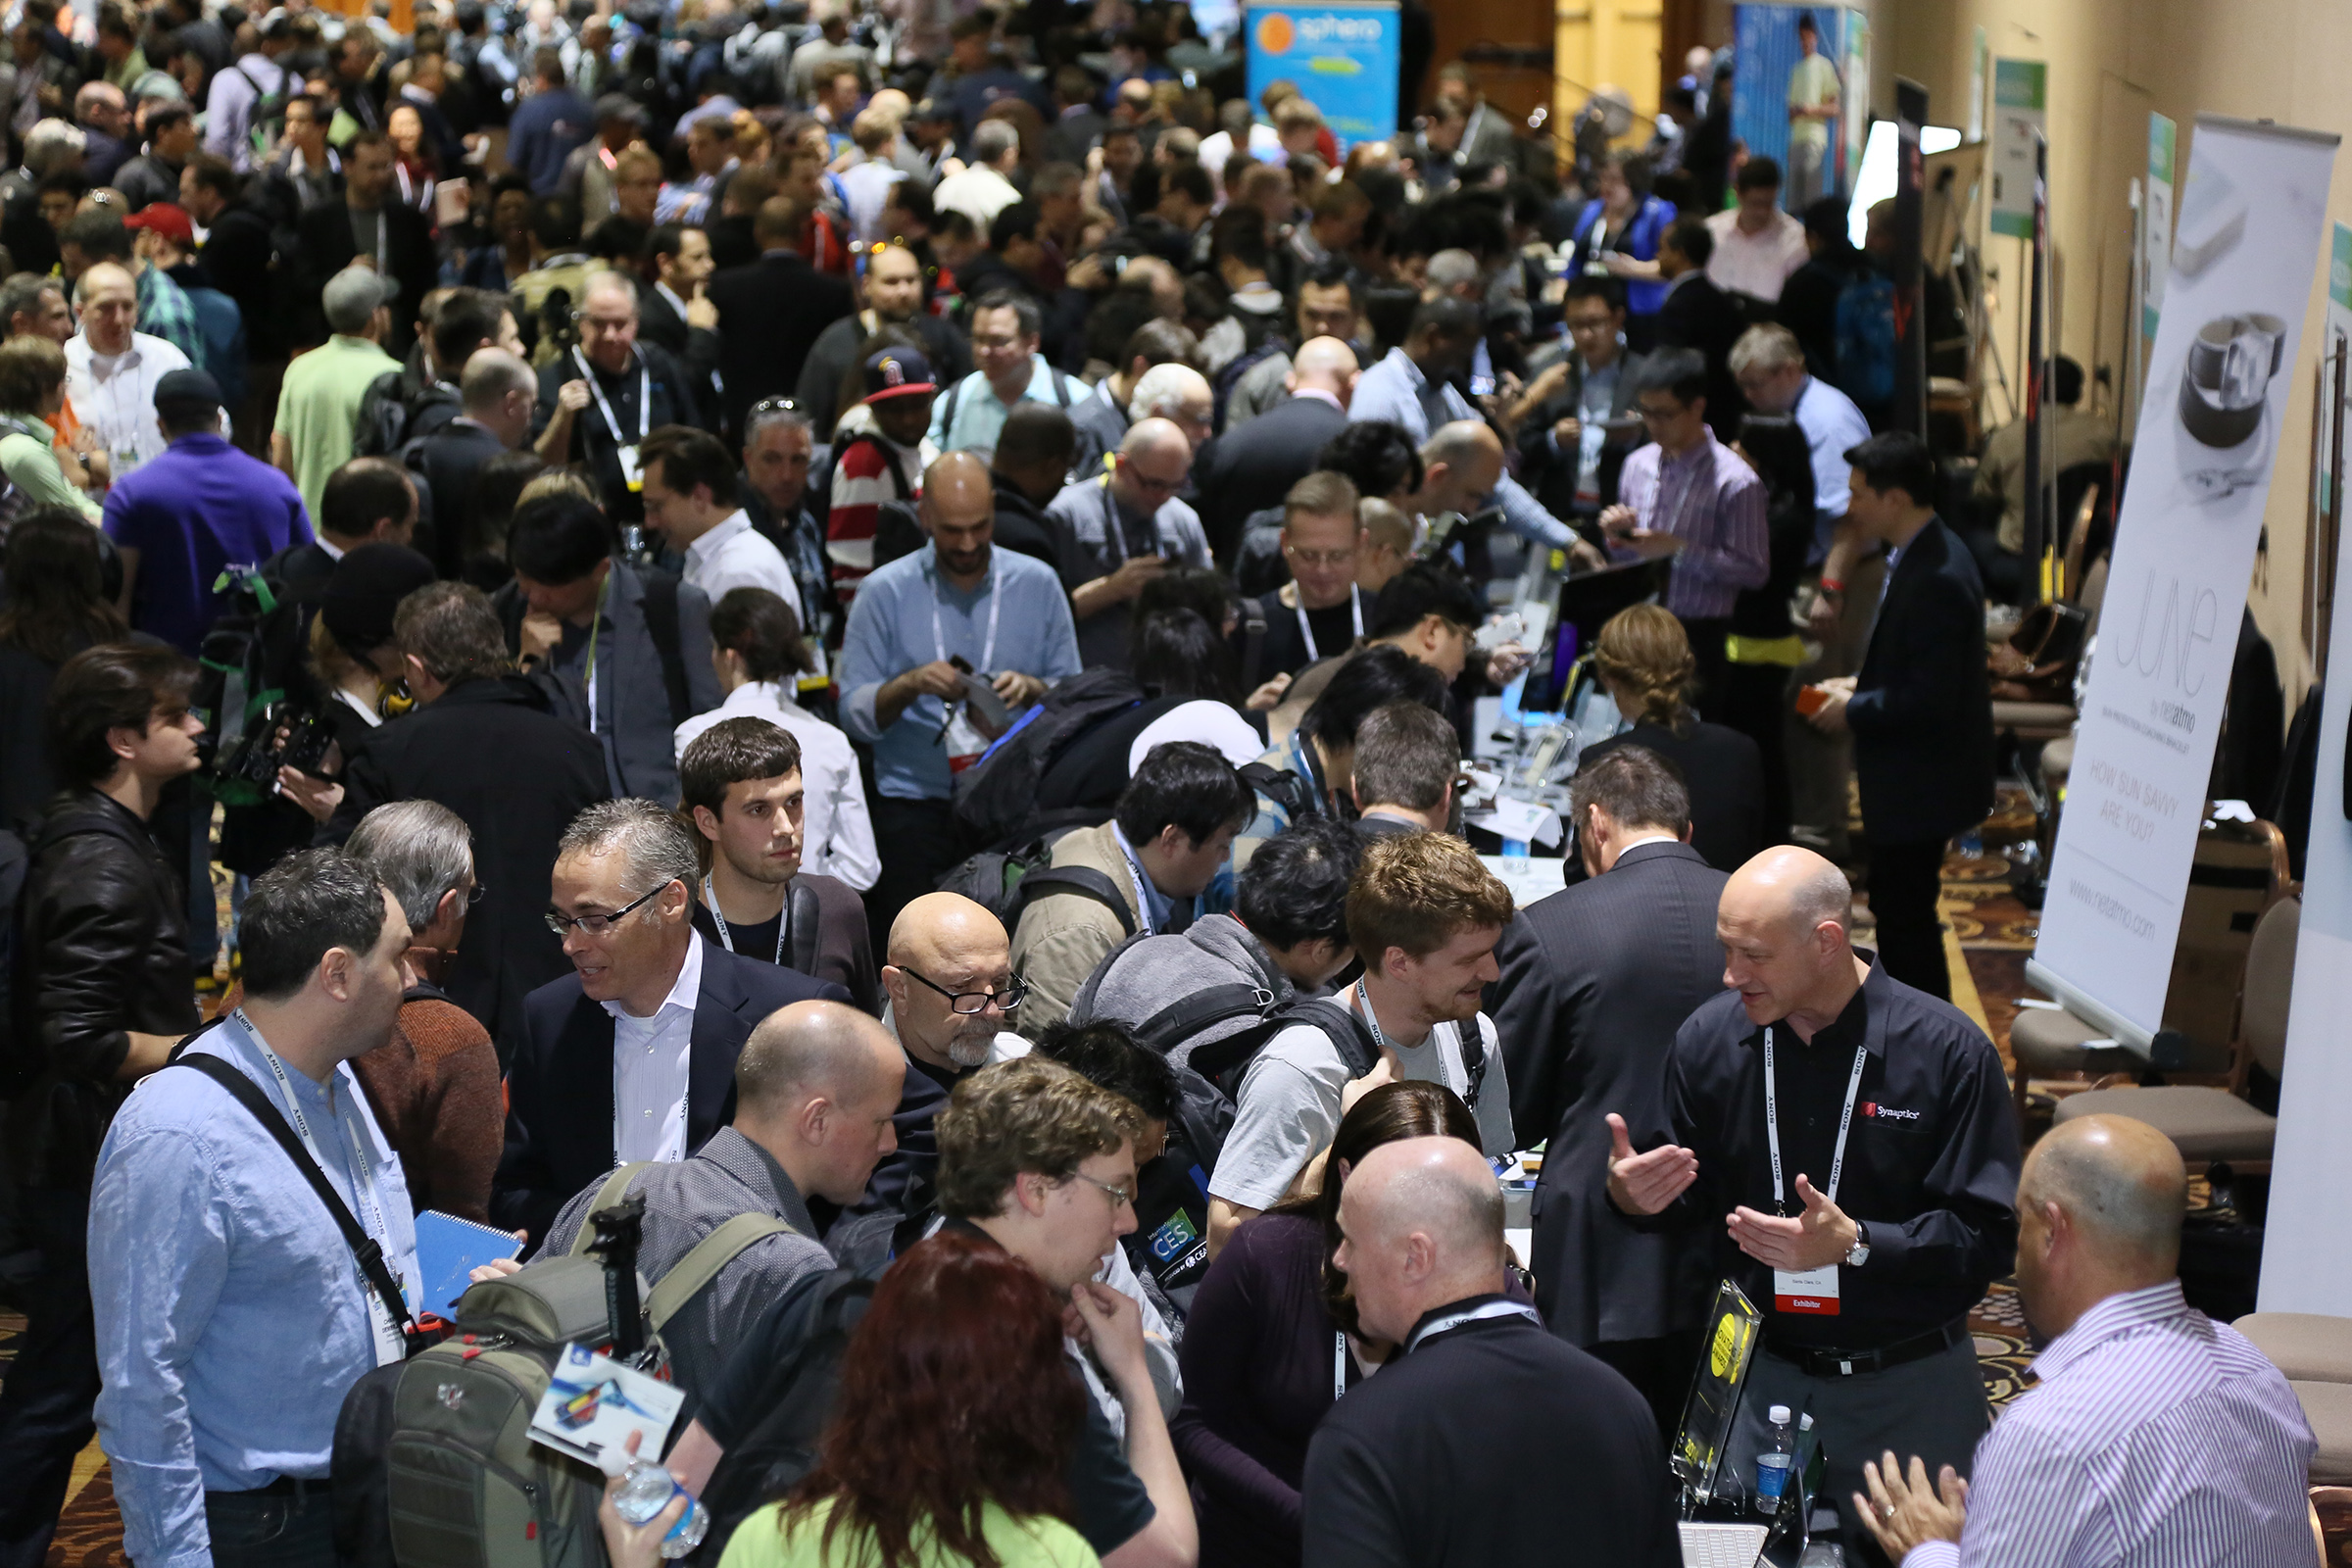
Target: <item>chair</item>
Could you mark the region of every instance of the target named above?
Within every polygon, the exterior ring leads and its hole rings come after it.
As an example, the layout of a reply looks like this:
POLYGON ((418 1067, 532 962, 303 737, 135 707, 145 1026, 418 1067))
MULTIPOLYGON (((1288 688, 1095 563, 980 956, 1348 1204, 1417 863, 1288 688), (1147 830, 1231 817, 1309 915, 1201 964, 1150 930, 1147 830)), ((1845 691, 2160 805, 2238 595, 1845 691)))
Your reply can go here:
MULTIPOLYGON (((2064 1099, 2055 1111, 2059 1124, 2097 1113, 2124 1116, 2151 1125, 2171 1139, 2193 1173, 2224 1161, 2240 1174, 2269 1171, 2278 1121, 2238 1097, 2249 1065, 2257 1060, 2274 1076, 2281 1071, 2299 927, 2300 900, 2289 896, 2269 906, 2256 925, 2246 956, 2228 1088, 2181 1085, 2095 1090, 2064 1099)), ((2346 1386, 2344 1416, 2352 1423, 2352 1386, 2346 1386)))
POLYGON ((2257 1312, 2237 1319, 2232 1326, 2282 1372, 2293 1389, 2319 1443, 2309 1473, 2314 1488, 2352 1485, 2352 1318, 2313 1314, 2257 1312))

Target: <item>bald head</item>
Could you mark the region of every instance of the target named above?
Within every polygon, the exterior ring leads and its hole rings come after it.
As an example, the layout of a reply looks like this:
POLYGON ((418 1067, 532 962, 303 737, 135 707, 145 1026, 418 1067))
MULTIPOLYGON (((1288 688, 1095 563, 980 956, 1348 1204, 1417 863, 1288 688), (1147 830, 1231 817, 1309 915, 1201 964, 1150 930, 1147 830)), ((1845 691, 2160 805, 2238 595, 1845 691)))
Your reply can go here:
POLYGON ((1180 427, 1164 417, 1147 417, 1132 425, 1121 441, 1119 450, 1122 454, 1137 458, 1163 457, 1180 462, 1190 462, 1190 445, 1180 427))
POLYGON ((955 893, 932 893, 908 903, 891 928, 882 979, 890 999, 892 1023, 906 1051, 932 1066, 957 1072, 985 1063, 998 1034, 1009 1026, 1004 1005, 992 1003, 973 1012, 956 1012, 951 997, 1006 992, 1011 984, 1008 937, 1003 924, 982 905, 955 893))
POLYGON ((1504 1208, 1496 1178, 1476 1147, 1456 1138, 1434 1136, 1402 1140, 1374 1149, 1347 1178, 1342 1194, 1340 1218, 1344 1239, 1338 1262, 1349 1275, 1361 1322, 1370 1335, 1392 1342, 1401 1341, 1423 1314, 1471 1296, 1495 1293, 1503 1289, 1504 1208))
POLYGON ((927 504, 936 496, 942 502, 965 506, 992 494, 992 484, 987 466, 970 452, 959 451, 947 454, 935 461, 925 473, 924 499, 927 504))
POLYGON ((1716 929, 1726 956, 1725 985, 1740 992, 1750 1022, 1765 1024, 1787 1019, 1804 1040, 1838 1016, 1867 973, 1849 943, 1851 887, 1834 863, 1809 850, 1783 845, 1754 857, 1730 877, 1720 897, 1716 929))
POLYGON ((1809 932, 1825 922, 1850 928, 1852 886, 1838 866, 1823 856, 1797 846, 1780 846, 1761 853, 1742 865, 1728 881, 1722 898, 1727 906, 1738 898, 1760 917, 1781 919, 1796 931, 1809 932))
POLYGON ((987 907, 957 893, 937 892, 918 897, 906 906, 893 923, 888 940, 886 961, 895 966, 920 965, 937 960, 943 955, 1006 944, 1004 927, 987 907))
POLYGON ((2080 1234, 2083 1244, 2113 1268, 2150 1271, 2158 1279, 2169 1277, 2177 1266, 2182 1218, 2188 1198, 2184 1163, 2172 1141, 2146 1123, 2117 1115, 2093 1115, 2059 1123, 2034 1147, 2026 1161, 2018 1190, 2021 1206, 2057 1205, 2080 1234))
POLYGON ((1345 399, 1351 387, 1359 368, 1355 353, 1348 344, 1337 338, 1325 336, 1306 340, 1293 358, 1292 390, 1317 389, 1345 399))
POLYGON ((878 1021, 841 1004, 810 1000, 769 1013, 753 1031, 737 1057, 735 1130, 764 1150, 784 1171, 797 1192, 847 1205, 864 1194, 876 1162, 896 1146, 892 1116, 902 1097, 906 1064, 897 1043, 878 1021))
POLYGON ((1420 450, 1425 475, 1423 492, 1416 498, 1417 509, 1425 513, 1474 510, 1498 485, 1503 471, 1504 456, 1500 441, 1492 428, 1480 420, 1457 420, 1439 427, 1420 450))

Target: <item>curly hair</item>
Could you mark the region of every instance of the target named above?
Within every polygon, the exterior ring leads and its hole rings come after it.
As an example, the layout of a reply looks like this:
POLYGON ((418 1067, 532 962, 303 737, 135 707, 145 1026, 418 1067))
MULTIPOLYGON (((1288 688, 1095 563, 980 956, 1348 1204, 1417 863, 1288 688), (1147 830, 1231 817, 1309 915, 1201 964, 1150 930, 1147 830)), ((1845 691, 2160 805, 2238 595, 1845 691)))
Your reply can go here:
POLYGON ((1606 681, 1625 687, 1636 700, 1636 711, 1625 715, 1635 723, 1651 723, 1683 734, 1690 727, 1687 697, 1695 669, 1695 661, 1684 625, 1670 612, 1658 605, 1636 605, 1611 617, 1600 629, 1593 655, 1596 668, 1606 681))
POLYGON ((1444 834, 1416 833, 1383 839, 1368 849, 1348 891, 1346 919, 1353 948, 1369 969, 1381 974, 1388 952, 1396 948, 1416 959, 1427 957, 1466 930, 1501 927, 1514 914, 1513 897, 1463 840, 1444 834))
POLYGON ((977 1071, 957 1085, 935 1126, 940 1157, 936 1184, 941 1210, 951 1218, 977 1219, 1001 1213, 1006 1192, 1024 1172, 1066 1182, 1086 1158, 1114 1152, 1140 1129, 1141 1114, 1131 1102, 1059 1064, 1033 1054, 977 1071))
POLYGON ((1049 1516, 1076 1524, 1063 1470, 1084 1416, 1084 1395, 1065 1367, 1060 1311, 1047 1285, 1030 1267, 985 1238, 942 1233, 915 1245, 884 1275, 844 1352, 842 1387, 859 1395, 840 1401, 821 1442, 817 1466, 788 1492, 777 1524, 786 1533, 831 1503, 821 1536, 825 1560, 896 1568, 941 1559, 999 1568, 982 1530, 990 1501, 1017 1518, 1049 1516))

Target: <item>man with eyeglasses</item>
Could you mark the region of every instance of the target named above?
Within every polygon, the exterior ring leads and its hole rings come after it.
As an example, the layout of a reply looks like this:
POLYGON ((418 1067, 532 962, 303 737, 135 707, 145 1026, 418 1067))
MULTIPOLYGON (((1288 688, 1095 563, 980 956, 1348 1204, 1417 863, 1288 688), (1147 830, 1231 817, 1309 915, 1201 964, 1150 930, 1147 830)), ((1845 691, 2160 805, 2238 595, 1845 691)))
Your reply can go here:
POLYGON ((1290 677, 1319 661, 1348 655, 1364 634, 1374 600, 1356 585, 1356 572, 1364 536, 1357 518, 1358 492, 1345 474, 1319 469, 1296 481, 1284 498, 1280 548, 1292 580, 1256 602, 1263 623, 1252 661, 1250 646, 1254 628, 1249 615, 1234 636, 1244 662, 1243 685, 1248 691, 1274 677, 1290 677))
POLYGON ((948 385, 969 373, 973 364, 968 344, 959 328, 924 309, 927 291, 922 261, 903 243, 880 241, 868 248, 862 276, 856 283, 863 308, 827 325, 811 343, 798 379, 796 399, 818 427, 830 432, 836 420, 841 384, 856 362, 860 345, 888 325, 904 326, 919 334, 925 354, 948 385))
POLYGON ((1135 423, 1122 440, 1110 471, 1067 486, 1047 509, 1047 515, 1056 526, 1063 552, 1061 579, 1070 592, 1081 659, 1085 664, 1125 665, 1131 604, 1146 584, 1157 578, 1170 564, 1204 568, 1211 561, 1200 516, 1179 496, 1191 469, 1192 449, 1181 428, 1171 420, 1152 416, 1135 423))
POLYGON ((1084 385, 1049 365, 1040 351, 1044 316, 1034 298, 1016 291, 1001 289, 979 295, 969 318, 975 371, 950 386, 934 406, 930 438, 942 452, 971 451, 988 462, 1010 409, 1024 400, 1053 402, 1066 413, 1088 393, 1084 385))
POLYGON ((707 942, 692 927, 690 890, 701 878, 692 832, 672 809, 641 799, 591 806, 574 819, 560 842, 545 919, 574 971, 532 992, 523 1004, 523 1040, 509 1068, 507 1136, 491 1199, 492 1222, 544 1242, 561 1206, 619 1163, 682 1161, 704 1146, 735 1113, 736 1059, 756 1024, 780 1007, 810 1000, 852 1003, 846 989, 707 942))
POLYGON ((587 465, 609 516, 618 525, 636 524, 644 515, 641 445, 659 426, 703 424, 687 375, 674 359, 657 345, 638 342, 639 309, 636 287, 616 271, 589 275, 577 303, 579 343, 542 368, 534 419, 536 452, 550 466, 587 465))
POLYGON ((1635 387, 1644 357, 1626 350, 1626 297, 1623 283, 1612 277, 1577 276, 1568 285, 1564 314, 1572 347, 1551 366, 1530 366, 1537 373, 1529 394, 1541 394, 1521 426, 1518 441, 1522 475, 1538 498, 1557 515, 1588 525, 1616 495, 1618 469, 1638 436, 1626 427, 1633 413, 1635 387))

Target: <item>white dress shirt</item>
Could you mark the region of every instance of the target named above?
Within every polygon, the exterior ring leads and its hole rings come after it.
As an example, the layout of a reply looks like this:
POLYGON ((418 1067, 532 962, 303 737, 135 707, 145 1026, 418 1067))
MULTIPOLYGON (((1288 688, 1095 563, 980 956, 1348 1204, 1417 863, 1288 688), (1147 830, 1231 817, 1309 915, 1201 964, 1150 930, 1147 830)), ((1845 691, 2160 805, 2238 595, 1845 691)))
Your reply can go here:
POLYGON ((1759 233, 1751 235, 1738 225, 1740 212, 1733 208, 1705 220, 1715 246, 1704 271, 1720 288, 1775 304, 1788 278, 1807 262, 1809 255, 1801 221, 1788 213, 1774 212, 1771 222, 1759 233))
POLYGON ((654 1015, 642 1019, 629 1013, 618 1000, 601 1003, 614 1021, 613 1054, 614 1163, 641 1161, 680 1162, 686 1154, 692 1026, 703 970, 703 937, 691 933, 686 956, 673 987, 654 1015))
POLYGON ((740 508, 687 547, 684 581, 703 590, 713 605, 734 587, 760 587, 773 592, 798 613, 800 589, 778 548, 753 528, 747 513, 740 508))
POLYGON ((732 691, 718 709, 687 719, 675 730, 675 749, 679 759, 692 742, 715 723, 738 717, 761 717, 791 733, 800 745, 805 792, 802 869, 836 878, 861 893, 875 885, 880 868, 874 832, 855 752, 846 733, 797 705, 778 682, 748 682, 732 691))
POLYGON ((133 331, 129 348, 118 357, 95 354, 84 331, 75 333, 65 345, 68 396, 76 418, 111 456, 115 478, 163 453, 169 445, 156 415, 154 397, 157 384, 169 372, 191 368, 186 356, 169 340, 133 331))

